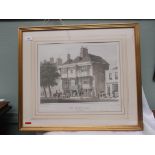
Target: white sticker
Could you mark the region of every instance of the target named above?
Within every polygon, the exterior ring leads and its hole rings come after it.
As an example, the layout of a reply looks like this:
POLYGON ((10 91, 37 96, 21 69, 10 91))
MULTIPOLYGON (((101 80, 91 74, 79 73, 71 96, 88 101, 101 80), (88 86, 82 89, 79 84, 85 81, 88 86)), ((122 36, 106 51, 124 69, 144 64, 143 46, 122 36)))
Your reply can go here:
POLYGON ((32 40, 32 37, 30 36, 25 36, 25 40, 30 41, 32 40))

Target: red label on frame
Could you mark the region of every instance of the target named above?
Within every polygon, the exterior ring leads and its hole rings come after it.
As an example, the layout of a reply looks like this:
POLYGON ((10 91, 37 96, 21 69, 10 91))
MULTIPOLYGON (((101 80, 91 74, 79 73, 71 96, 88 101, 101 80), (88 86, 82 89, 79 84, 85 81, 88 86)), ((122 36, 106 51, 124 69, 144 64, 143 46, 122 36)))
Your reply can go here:
POLYGON ((31 122, 25 122, 25 124, 31 124, 31 122))

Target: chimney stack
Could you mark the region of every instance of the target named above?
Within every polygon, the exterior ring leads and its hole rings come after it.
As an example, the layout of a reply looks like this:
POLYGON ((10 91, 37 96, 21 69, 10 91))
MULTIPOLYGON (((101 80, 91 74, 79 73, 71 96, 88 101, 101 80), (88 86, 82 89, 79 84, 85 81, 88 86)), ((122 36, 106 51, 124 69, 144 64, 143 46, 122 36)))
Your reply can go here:
POLYGON ((84 47, 81 47, 80 57, 87 57, 88 55, 88 49, 84 47))
POLYGON ((52 58, 54 57, 50 58, 50 63, 53 64, 54 62, 54 58, 52 58))
POLYGON ((57 64, 58 66, 62 65, 62 59, 61 58, 57 58, 57 64))
POLYGON ((71 55, 69 54, 67 54, 67 60, 68 62, 71 58, 71 55))

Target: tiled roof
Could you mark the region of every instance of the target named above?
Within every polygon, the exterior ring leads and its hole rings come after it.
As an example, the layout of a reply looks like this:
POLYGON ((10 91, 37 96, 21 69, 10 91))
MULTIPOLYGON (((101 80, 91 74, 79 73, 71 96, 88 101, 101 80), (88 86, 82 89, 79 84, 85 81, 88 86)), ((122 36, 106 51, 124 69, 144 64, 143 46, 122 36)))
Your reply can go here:
POLYGON ((83 62, 89 62, 87 61, 102 63, 103 64, 107 64, 109 63, 105 61, 102 57, 90 54, 89 53, 87 57, 82 57, 78 56, 74 59, 67 60, 65 63, 62 64, 69 64, 83 62))
POLYGON ((102 57, 90 54, 89 55, 89 56, 91 60, 91 61, 95 62, 104 63, 102 64, 107 64, 109 63, 105 61, 102 57))
POLYGON ((69 60, 68 60, 64 63, 62 64, 69 64, 73 63, 73 60, 71 59, 69 60))

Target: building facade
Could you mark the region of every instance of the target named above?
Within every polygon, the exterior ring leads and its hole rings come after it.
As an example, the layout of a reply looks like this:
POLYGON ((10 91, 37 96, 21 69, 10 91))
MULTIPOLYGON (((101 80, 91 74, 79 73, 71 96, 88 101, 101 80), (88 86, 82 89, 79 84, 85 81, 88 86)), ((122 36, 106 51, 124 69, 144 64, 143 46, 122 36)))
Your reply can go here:
POLYGON ((94 55, 88 53, 88 49, 83 47, 81 47, 80 55, 78 56, 74 59, 72 59, 70 54, 67 55, 67 61, 58 67, 59 72, 61 76, 62 89, 62 93, 64 98, 90 98, 95 97, 99 98, 104 96, 106 92, 105 79, 105 71, 109 69, 109 65, 102 57, 94 55))
POLYGON ((107 76, 105 76, 106 78, 105 82, 106 86, 106 97, 110 98, 114 98, 112 97, 116 98, 119 97, 119 93, 118 80, 118 69, 119 68, 115 67, 114 68, 107 70, 105 75, 107 76))

